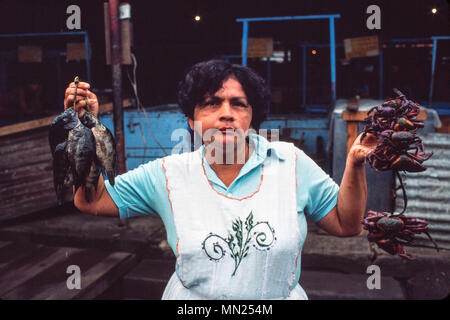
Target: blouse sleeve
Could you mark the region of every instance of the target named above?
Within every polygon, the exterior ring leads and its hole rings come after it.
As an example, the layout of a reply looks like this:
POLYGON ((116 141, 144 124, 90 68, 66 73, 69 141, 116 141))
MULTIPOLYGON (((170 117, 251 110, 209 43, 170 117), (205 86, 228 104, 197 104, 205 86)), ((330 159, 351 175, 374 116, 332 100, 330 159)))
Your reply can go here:
POLYGON ((114 186, 111 185, 108 180, 105 180, 105 186, 114 203, 118 206, 121 219, 128 218, 135 216, 151 214, 157 214, 155 209, 158 202, 159 193, 155 192, 156 186, 164 181, 164 174, 161 165, 161 158, 153 161, 149 162, 116 177, 114 186))
POLYGON ((296 162, 297 188, 297 212, 304 212, 313 222, 317 222, 325 216, 336 206, 338 197, 339 187, 330 176, 326 173, 309 157, 301 150, 296 148, 297 159, 296 162))

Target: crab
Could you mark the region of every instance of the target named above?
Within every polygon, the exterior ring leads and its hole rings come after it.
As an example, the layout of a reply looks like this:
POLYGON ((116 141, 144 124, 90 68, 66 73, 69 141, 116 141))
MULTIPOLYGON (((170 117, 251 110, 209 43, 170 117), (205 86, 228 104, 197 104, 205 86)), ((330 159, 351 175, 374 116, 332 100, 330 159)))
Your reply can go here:
POLYGON ((438 251, 440 249, 430 235, 427 227, 428 223, 422 219, 412 217, 408 217, 402 214, 390 214, 386 212, 380 212, 369 210, 366 218, 364 219, 363 224, 364 229, 369 231, 368 238, 369 242, 374 242, 383 250, 393 255, 397 254, 401 257, 409 260, 413 260, 413 257, 409 254, 407 254, 403 246, 412 242, 416 234, 425 233, 438 251))
POLYGON ((411 131, 403 131, 385 130, 379 134, 380 142, 374 151, 370 152, 367 156, 367 159, 372 168, 377 171, 384 171, 392 169, 400 171, 419 172, 426 170, 426 167, 421 164, 433 155, 433 152, 426 154, 422 141, 416 133, 411 131))

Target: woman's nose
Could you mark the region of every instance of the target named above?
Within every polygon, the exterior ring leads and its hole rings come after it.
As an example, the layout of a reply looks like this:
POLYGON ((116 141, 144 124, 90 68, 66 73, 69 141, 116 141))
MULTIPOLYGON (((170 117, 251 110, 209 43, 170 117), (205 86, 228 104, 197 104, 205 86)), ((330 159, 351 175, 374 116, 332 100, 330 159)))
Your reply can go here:
POLYGON ((230 121, 234 120, 234 118, 231 106, 230 105, 227 101, 224 101, 221 106, 219 110, 219 116, 220 120, 225 120, 230 121))

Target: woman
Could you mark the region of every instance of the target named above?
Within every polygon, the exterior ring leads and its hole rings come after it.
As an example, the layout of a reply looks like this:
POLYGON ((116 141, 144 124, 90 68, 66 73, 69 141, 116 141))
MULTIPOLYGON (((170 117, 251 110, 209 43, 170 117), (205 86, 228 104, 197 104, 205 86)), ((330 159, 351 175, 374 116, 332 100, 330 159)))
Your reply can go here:
MULTIPOLYGON (((262 136, 250 133, 252 127, 258 128, 269 96, 264 80, 251 69, 217 60, 211 60, 192 66, 179 86, 179 104, 186 115, 191 129, 203 138, 203 144, 198 150, 155 160, 117 177, 114 187, 101 178, 92 203, 86 203, 83 188, 78 189, 73 201, 79 210, 95 215, 129 217, 151 213, 160 215, 166 227, 168 242, 177 258, 176 269, 163 294, 163 299, 307 299, 307 295, 298 283, 300 274, 301 250, 306 237, 306 215, 320 227, 335 236, 353 236, 360 233, 367 195, 364 163, 365 155, 375 147, 376 142, 372 136, 364 140, 364 144, 357 139, 349 152, 341 188, 307 156, 292 144, 283 142, 269 142, 262 136)), ((83 100, 86 95, 94 110, 98 110, 98 101, 87 83, 79 83, 77 108, 82 115, 83 100)), ((66 91, 65 106, 73 104, 74 86, 73 82, 66 91)))

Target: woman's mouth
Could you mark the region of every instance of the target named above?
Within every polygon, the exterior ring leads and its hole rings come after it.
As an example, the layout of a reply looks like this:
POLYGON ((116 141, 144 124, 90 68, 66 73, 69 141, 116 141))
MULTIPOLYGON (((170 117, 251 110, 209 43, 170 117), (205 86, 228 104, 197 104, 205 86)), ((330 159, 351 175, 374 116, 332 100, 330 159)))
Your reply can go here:
POLYGON ((219 128, 219 131, 223 134, 234 134, 235 132, 234 128, 230 127, 221 127, 223 128, 219 128))

